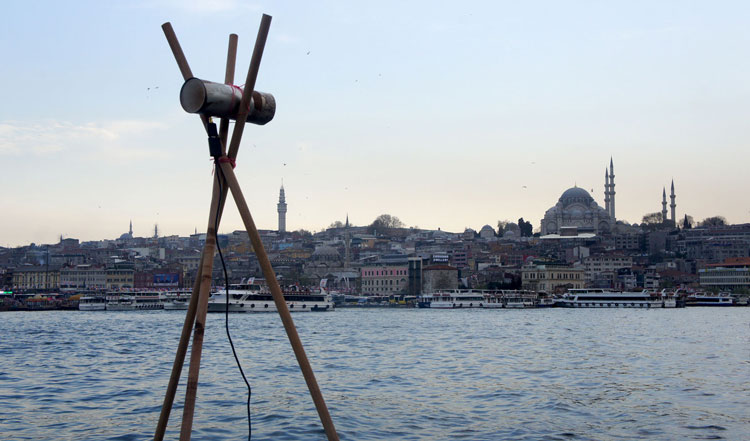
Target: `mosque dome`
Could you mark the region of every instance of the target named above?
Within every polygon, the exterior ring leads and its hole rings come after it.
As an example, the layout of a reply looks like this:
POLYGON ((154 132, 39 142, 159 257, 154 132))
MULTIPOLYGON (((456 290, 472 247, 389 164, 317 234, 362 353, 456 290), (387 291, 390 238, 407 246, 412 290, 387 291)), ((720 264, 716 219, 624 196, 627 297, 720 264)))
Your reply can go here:
POLYGON ((555 205, 546 211, 541 226, 542 235, 557 233, 564 227, 576 227, 580 233, 597 233, 611 231, 613 220, 607 211, 598 205, 589 192, 582 188, 575 186, 564 191, 555 205))
POLYGON ((566 206, 577 202, 589 205, 593 200, 589 193, 584 189, 576 186, 568 189, 563 193, 559 200, 564 206, 566 206))

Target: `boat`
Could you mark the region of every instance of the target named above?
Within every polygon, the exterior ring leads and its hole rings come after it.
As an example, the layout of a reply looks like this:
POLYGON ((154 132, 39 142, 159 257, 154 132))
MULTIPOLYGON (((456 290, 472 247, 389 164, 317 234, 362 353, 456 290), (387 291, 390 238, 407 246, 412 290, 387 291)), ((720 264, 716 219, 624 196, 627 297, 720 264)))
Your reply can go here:
POLYGON ((665 306, 664 300, 658 295, 652 294, 647 291, 637 292, 614 292, 602 289, 591 289, 571 289, 555 302, 556 306, 575 308, 661 308, 665 306))
POLYGON ((86 295, 79 298, 78 309, 81 311, 104 311, 106 308, 107 300, 105 296, 86 295))
POLYGON ((532 298, 521 296, 512 296, 506 298, 505 308, 510 309, 521 309, 532 308, 536 307, 534 300, 532 298))
POLYGON ((720 293, 716 294, 710 293, 704 293, 696 293, 686 296, 686 306, 734 306, 734 299, 728 293, 720 293))
MULTIPOLYGON (((228 299, 229 312, 276 312, 277 310, 272 294, 259 285, 251 283, 230 284, 227 298, 227 291, 222 289, 211 293, 208 302, 208 312, 226 312, 228 299)), ((323 289, 318 292, 296 288, 282 291, 290 312, 329 311, 335 310, 332 296, 323 289)))
POLYGON ((444 291, 438 291, 420 296, 417 303, 418 307, 423 308, 451 309, 462 308, 484 308, 487 302, 483 293, 479 291, 468 290, 446 290, 444 291))
POLYGON ((123 311, 146 310, 158 310, 163 309, 163 304, 159 295, 159 291, 145 290, 134 290, 130 291, 121 291, 108 293, 106 311, 123 311))
POLYGON ((192 290, 177 290, 175 291, 168 291, 160 294, 160 299, 163 305, 163 310, 187 310, 189 305, 190 298, 192 294, 192 290))

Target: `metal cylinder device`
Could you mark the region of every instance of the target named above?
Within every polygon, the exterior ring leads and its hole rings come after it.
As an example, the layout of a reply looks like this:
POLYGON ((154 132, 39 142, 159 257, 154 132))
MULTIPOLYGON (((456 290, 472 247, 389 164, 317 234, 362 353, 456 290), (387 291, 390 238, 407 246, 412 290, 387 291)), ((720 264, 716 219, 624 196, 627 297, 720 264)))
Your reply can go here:
MULTIPOLYGON (((193 77, 185 81, 180 92, 180 102, 184 110, 189 113, 197 113, 212 117, 227 118, 235 120, 239 111, 243 89, 237 86, 211 82, 193 77)), ((247 122, 263 126, 274 118, 276 107, 275 99, 272 94, 257 91, 253 91, 249 106, 247 122)))

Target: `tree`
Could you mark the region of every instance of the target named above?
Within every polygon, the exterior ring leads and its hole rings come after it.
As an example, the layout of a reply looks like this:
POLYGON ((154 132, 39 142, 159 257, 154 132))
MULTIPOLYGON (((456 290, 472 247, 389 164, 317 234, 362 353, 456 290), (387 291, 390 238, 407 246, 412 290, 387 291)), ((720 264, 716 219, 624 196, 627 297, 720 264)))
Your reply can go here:
POLYGON ((335 221, 328 226, 328 229, 340 228, 344 227, 344 224, 340 221, 335 221))
POLYGON ((663 221, 662 213, 660 212, 655 212, 653 213, 649 213, 643 216, 642 220, 642 224, 648 225, 652 225, 661 224, 663 221))
POLYGON ((381 231, 382 232, 392 229, 397 228, 403 228, 404 224, 398 217, 387 214, 382 214, 375 219, 369 227, 370 231, 373 232, 381 231))
POLYGON ((711 227, 722 226, 727 225, 727 219, 722 216, 715 216, 706 218, 697 225, 700 227, 711 227))
POLYGON ((503 236, 506 230, 506 228, 511 222, 507 220, 503 220, 501 221, 499 220, 497 224, 497 232, 498 236, 503 236))
POLYGON ((518 221, 518 226, 520 230, 520 236, 523 237, 531 237, 533 234, 533 225, 529 222, 523 220, 525 219, 521 218, 518 221))
POLYGON ((685 215, 684 219, 682 223, 682 228, 685 229, 690 229, 694 226, 694 221, 693 217, 686 214, 685 215))

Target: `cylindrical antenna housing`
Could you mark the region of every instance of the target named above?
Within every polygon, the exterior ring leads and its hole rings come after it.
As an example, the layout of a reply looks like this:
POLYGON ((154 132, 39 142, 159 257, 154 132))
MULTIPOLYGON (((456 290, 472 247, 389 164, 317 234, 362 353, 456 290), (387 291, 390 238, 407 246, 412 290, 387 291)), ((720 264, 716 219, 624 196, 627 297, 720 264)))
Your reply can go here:
MULTIPOLYGON (((185 81, 180 92, 180 101, 184 110, 189 113, 197 113, 212 117, 227 118, 236 120, 242 97, 243 89, 237 86, 211 82, 193 77, 185 81)), ((247 122, 263 126, 274 118, 276 107, 275 99, 272 94, 257 91, 253 91, 249 106, 247 122)))

